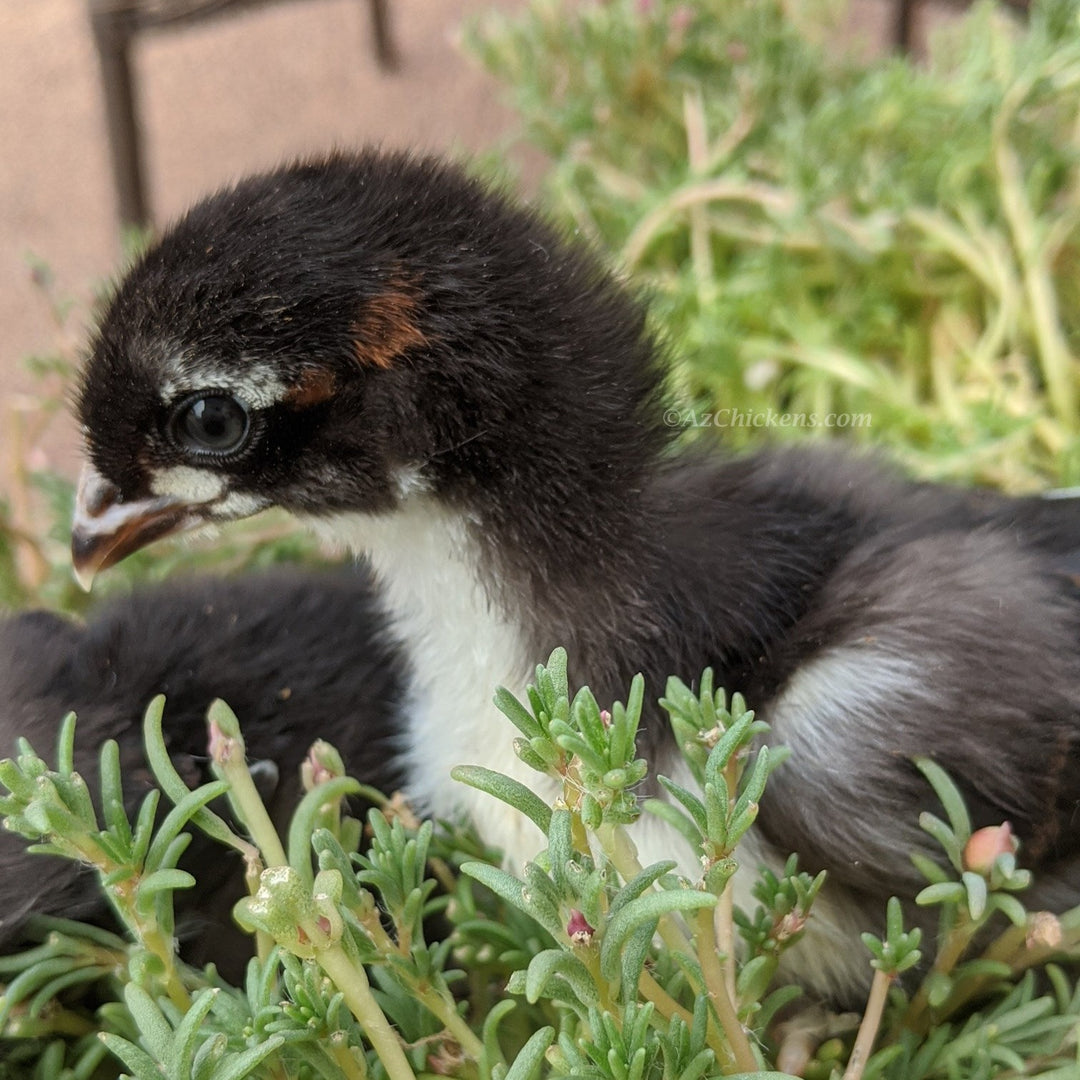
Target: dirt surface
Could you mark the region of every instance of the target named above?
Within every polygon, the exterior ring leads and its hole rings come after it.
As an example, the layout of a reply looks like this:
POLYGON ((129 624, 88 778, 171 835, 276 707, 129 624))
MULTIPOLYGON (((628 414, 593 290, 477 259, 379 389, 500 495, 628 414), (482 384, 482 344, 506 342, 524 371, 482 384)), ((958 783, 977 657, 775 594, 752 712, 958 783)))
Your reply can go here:
MULTIPOLYGON (((208 190, 247 171, 332 146, 354 146, 369 141, 428 150, 487 148, 511 131, 515 118, 500 102, 500 90, 456 45, 462 19, 492 7, 519 9, 525 0, 392 0, 394 35, 401 53, 401 69, 393 75, 380 71, 375 61, 365 0, 283 0, 183 28, 143 33, 135 54, 151 203, 158 223, 167 221, 208 190)), ((75 473, 78 439, 68 415, 55 416, 42 436, 30 395, 38 384, 25 372, 24 357, 61 347, 76 352, 85 334, 93 285, 107 280, 121 257, 97 65, 84 0, 0 0, 0 494, 12 488, 12 478, 27 461, 75 473), (65 326, 59 330, 27 260, 30 255, 50 267, 58 296, 75 300, 65 326)), ((881 40, 891 0, 854 0, 855 33, 881 40)), ((538 173, 539 160, 525 160, 525 175, 538 173)))

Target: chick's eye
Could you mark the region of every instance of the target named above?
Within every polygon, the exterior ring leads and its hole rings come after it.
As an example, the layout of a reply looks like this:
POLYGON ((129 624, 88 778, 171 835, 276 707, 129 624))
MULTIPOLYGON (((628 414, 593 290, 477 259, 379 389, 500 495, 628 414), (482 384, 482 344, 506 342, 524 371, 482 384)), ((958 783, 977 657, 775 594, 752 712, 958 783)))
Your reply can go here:
POLYGON ((247 408, 235 398, 222 394, 210 394, 190 399, 183 403, 174 414, 171 426, 172 435, 181 448, 203 454, 227 454, 240 448, 248 436, 250 424, 247 408))

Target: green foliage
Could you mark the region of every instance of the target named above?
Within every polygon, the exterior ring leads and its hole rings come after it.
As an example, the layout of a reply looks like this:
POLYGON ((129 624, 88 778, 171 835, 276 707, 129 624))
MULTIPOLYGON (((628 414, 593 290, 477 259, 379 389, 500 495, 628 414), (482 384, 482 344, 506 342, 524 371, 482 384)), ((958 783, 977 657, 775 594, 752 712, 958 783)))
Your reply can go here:
POLYGON ((218 994, 218 990, 206 988, 194 997, 188 1010, 174 1025, 155 999, 135 983, 128 983, 124 989, 124 1000, 140 1032, 141 1041, 146 1048, 112 1033, 103 1033, 102 1041, 126 1066, 135 1080, 234 1080, 252 1075, 260 1063, 279 1050, 285 1040, 279 1035, 272 1036, 244 1051, 228 1052, 228 1038, 220 1035, 204 1037, 204 1026, 218 994))
POLYGON ((831 434, 884 446, 926 476, 987 482, 1015 490, 1080 481, 1080 288, 1080 4, 1075 0, 1033 2, 1029 31, 988 3, 939 36, 925 64, 894 56, 866 61, 840 49, 844 3, 770 0, 607 0, 535 0, 524 14, 489 14, 473 26, 470 46, 508 86, 529 140, 551 157, 543 203, 569 228, 590 238, 650 292, 656 321, 675 359, 673 424, 718 429, 726 445, 831 434))
POLYGON ((918 947, 921 940, 921 930, 904 931, 901 905, 897 897, 891 897, 887 906, 887 922, 885 939, 879 939, 871 934, 862 934, 862 940, 873 956, 872 966, 877 970, 894 977, 915 966, 922 957, 918 947))
MULTIPOLYGON (((602 710, 587 687, 571 693, 561 649, 537 673, 524 704, 502 690, 496 700, 524 736, 518 752, 558 782, 552 802, 476 769, 460 773, 545 827, 546 845, 516 878, 467 833, 412 820, 406 809, 348 778, 334 748, 316 742, 303 770, 306 789, 284 844, 271 826, 246 768, 239 720, 219 701, 208 712, 208 749, 219 779, 189 793, 170 764, 162 733, 163 699, 153 701, 143 722, 148 760, 172 809, 161 813, 156 790, 128 818, 114 746, 102 748, 101 813, 72 766, 75 726, 70 716, 62 727, 55 768, 21 742, 17 759, 0 762, 5 824, 34 841, 37 849, 92 865, 124 931, 121 935, 59 919, 34 920, 38 946, 0 960, 0 1077, 96 1080, 119 1076, 240 1080, 244 1077, 411 1080, 428 1069, 464 1079, 582 1075, 607 1080, 699 1080, 724 1074, 774 1078, 776 1018, 799 994, 779 977, 782 953, 798 946, 826 880, 800 872, 793 855, 780 873, 759 871, 751 913, 732 904, 731 876, 775 756, 762 742, 768 732, 736 694, 730 702, 705 671, 696 691, 673 678, 663 699, 694 779, 691 790, 663 780, 701 870, 686 878, 673 860, 642 867, 626 829, 639 812, 633 795, 609 774, 636 769, 635 737, 644 691, 636 678, 626 703, 602 710), (236 906, 236 919, 255 936, 243 987, 184 964, 173 938, 173 895, 195 881, 176 865, 193 827, 245 855, 250 895, 236 906), (344 800, 362 790, 375 801, 363 837, 344 800), (238 828, 206 804, 226 796, 238 828), (446 928, 439 941, 427 938, 434 917, 446 928)), ((875 986, 851 1061, 862 1060, 862 1075, 897 1080, 1029 1075, 1062 1080, 1076 1061, 1080 989, 1055 959, 1080 957, 1080 909, 1060 918, 1024 912, 1020 898, 1028 876, 1017 869, 1009 830, 991 831, 991 859, 984 858, 958 791, 938 766, 920 762, 949 820, 924 814, 923 825, 942 844, 942 862, 921 861, 931 882, 919 901, 941 908, 941 929, 931 951, 903 922, 899 901, 890 901, 884 938, 864 935, 875 986)), ((806 1076, 825 1078, 845 1052, 843 1039, 831 1038, 805 1064, 806 1076)))

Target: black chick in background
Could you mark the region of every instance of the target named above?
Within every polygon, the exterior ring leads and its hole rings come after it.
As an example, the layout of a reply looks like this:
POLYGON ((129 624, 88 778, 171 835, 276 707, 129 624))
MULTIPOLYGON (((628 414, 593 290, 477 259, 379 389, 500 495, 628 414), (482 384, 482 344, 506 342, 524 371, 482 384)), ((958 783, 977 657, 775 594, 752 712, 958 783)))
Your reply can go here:
MULTIPOLYGON (((315 738, 331 740, 360 775, 391 793, 399 783, 392 752, 392 718, 402 690, 402 664, 373 599, 369 575, 362 569, 332 571, 272 571, 235 579, 196 579, 143 590, 100 606, 85 625, 45 612, 29 612, 0 622, 0 743, 3 755, 13 753, 16 737, 26 736, 46 761, 55 761, 55 735, 61 719, 70 710, 77 711, 76 764, 95 798, 99 789, 98 750, 107 738, 119 742, 127 807, 132 814, 154 782, 143 752, 142 715, 156 693, 167 695, 164 729, 172 760, 190 788, 214 779, 208 768, 205 711, 216 696, 228 701, 241 718, 258 786, 279 829, 286 825, 302 794, 298 769, 315 738)), ((244 893, 241 859, 192 829, 193 842, 181 863, 197 877, 196 889, 178 891, 178 930, 184 957, 196 965, 214 961, 225 977, 239 979, 251 954, 250 939, 232 924, 231 907, 244 893)), ((15 947, 24 921, 30 914, 52 914, 108 922, 107 908, 94 874, 63 858, 26 854, 24 839, 0 830, 0 954, 15 947)))
MULTIPOLYGON (((368 553, 411 665, 399 760, 410 796, 427 813, 466 816, 516 860, 537 849, 542 837, 498 804, 449 780, 453 764, 475 762, 536 782, 511 751, 513 731, 490 704, 496 684, 521 693, 534 663, 558 643, 568 647, 574 680, 610 700, 642 669, 654 701, 669 673, 691 679, 712 664, 719 684, 742 692, 793 755, 772 779, 740 861, 777 867, 790 851, 831 876, 802 946, 786 955, 787 974, 840 1003, 860 998, 869 976, 857 932, 879 927, 887 896, 913 897, 921 885, 907 852, 934 849, 916 821, 935 801, 910 757, 934 756, 964 788, 978 825, 1012 821, 1039 886, 1028 902, 1058 909, 1080 902, 1080 600, 1073 575, 1080 546, 1080 504, 1073 500, 1012 499, 911 483, 868 461, 813 447, 739 458, 677 451, 663 417, 663 359, 636 298, 587 251, 455 167, 430 159, 369 152, 302 163, 243 181, 195 206, 127 273, 103 317, 84 371, 78 409, 88 448, 73 536, 75 564, 86 578, 159 536, 281 505, 348 549, 368 553)), ((655 769, 681 779, 683 770, 657 708, 650 708, 640 747, 655 769)), ((645 863, 678 852, 690 872, 697 856, 655 820, 642 820, 634 832, 645 863)), ((737 877, 736 902, 748 904, 746 876, 737 877)), ((346 644, 327 627, 326 650, 346 644)))

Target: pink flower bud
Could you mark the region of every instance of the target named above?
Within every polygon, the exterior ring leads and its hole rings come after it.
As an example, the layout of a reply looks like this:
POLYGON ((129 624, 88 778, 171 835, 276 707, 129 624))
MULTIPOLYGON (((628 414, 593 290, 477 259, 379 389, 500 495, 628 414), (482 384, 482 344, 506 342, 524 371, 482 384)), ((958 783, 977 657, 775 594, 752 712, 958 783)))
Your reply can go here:
POLYGON ((333 746, 322 740, 317 740, 310 748, 307 757, 301 766, 301 776, 303 788, 308 791, 319 785, 341 776, 345 775, 344 765, 339 754, 333 746))
POLYGON ((1012 831, 1010 823, 1005 822, 998 826, 989 826, 977 830, 971 835, 964 848, 962 861, 965 869, 984 875, 989 875, 995 861, 1000 855, 1016 853, 1019 844, 1012 831))
POLYGON ((774 935, 776 942, 785 942, 802 931, 806 924, 806 916, 800 911, 796 910, 788 913, 775 923, 774 935))
POLYGON ((612 716, 609 710, 604 709, 600 713, 600 718, 605 729, 610 728, 612 721, 612 716))
POLYGON ((566 928, 566 932, 572 944, 577 945, 590 945, 596 929, 590 925, 581 911, 572 908, 566 928))
POLYGON ((209 743, 208 748, 211 759, 220 764, 224 764, 230 760, 234 747, 234 740, 225 734, 216 721, 211 720, 209 724, 209 743))

